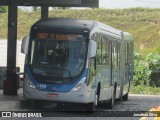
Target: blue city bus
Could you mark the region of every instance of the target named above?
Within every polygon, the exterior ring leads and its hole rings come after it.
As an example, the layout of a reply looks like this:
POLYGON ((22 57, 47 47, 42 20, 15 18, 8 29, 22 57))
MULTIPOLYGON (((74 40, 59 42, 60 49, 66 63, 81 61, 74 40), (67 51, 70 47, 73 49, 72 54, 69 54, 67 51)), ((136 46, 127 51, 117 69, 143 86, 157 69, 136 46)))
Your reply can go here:
POLYGON ((128 94, 133 77, 133 39, 130 33, 115 29, 115 28, 93 20, 84 20, 73 18, 46 18, 38 21, 32 26, 30 31, 30 35, 23 38, 21 50, 26 56, 25 61, 23 90, 24 88, 24 98, 30 100, 37 100, 52 101, 56 103, 68 103, 83 104, 87 111, 95 111, 95 107, 98 105, 102 105, 106 108, 112 108, 115 102, 115 99, 128 100, 128 94))

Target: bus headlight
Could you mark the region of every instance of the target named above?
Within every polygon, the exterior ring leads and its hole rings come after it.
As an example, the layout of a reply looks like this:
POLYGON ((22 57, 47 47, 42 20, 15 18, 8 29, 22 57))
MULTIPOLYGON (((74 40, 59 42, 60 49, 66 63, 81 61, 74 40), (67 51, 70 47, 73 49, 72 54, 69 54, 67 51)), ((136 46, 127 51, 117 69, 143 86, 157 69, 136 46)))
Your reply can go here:
POLYGON ((28 75, 25 75, 25 76, 24 80, 28 82, 30 88, 31 88, 35 89, 36 87, 29 78, 28 75))
POLYGON ((80 82, 76 84, 74 88, 71 89, 71 92, 73 92, 77 91, 81 89, 86 79, 86 77, 83 78, 79 81, 80 82))

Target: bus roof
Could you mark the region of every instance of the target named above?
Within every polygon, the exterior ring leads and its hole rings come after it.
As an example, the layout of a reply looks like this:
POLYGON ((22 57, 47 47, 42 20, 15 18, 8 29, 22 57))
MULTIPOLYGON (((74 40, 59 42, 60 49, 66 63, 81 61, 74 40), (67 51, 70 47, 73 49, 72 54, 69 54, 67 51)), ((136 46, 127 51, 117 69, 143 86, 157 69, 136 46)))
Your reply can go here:
POLYGON ((43 19, 42 19, 36 22, 32 27, 33 28, 37 27, 37 29, 49 31, 61 31, 66 32, 64 31, 69 32, 82 32, 82 34, 85 30, 85 32, 87 31, 89 32, 94 28, 95 24, 94 25, 95 21, 91 20, 82 20, 74 18, 45 18, 43 19))
POLYGON ((121 33, 122 31, 112 27, 103 23, 99 22, 96 23, 98 23, 98 27, 103 31, 106 31, 117 35, 121 36, 121 33))
MULTIPOLYGON (((98 29, 104 31, 111 32, 109 33, 115 34, 121 36, 121 32, 123 31, 114 28, 110 26, 94 20, 84 20, 76 18, 45 18, 43 19, 42 19, 36 22, 32 27, 32 29, 36 27, 36 28, 38 31, 42 31, 55 32, 53 31, 59 32, 57 31, 64 32, 75 32, 79 33, 90 32, 96 29, 98 29)), ((124 31, 124 35, 127 36, 132 36, 129 33, 125 32, 124 31)))

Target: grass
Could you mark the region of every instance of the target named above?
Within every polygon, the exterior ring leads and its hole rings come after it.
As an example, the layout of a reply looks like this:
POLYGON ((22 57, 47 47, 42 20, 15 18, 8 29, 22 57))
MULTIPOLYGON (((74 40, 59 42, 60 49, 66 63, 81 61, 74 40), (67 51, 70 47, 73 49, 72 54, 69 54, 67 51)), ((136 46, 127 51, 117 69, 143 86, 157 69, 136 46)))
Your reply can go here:
MULTIPOLYGON (((53 9, 55 10, 49 12, 49 17, 65 17, 76 18, 87 19, 96 20, 104 23, 114 27, 121 30, 130 32, 133 36, 135 40, 135 50, 139 51, 141 54, 146 55, 151 52, 157 52, 160 45, 160 9, 149 9, 137 8, 134 8, 130 9, 116 9, 112 10, 108 9, 98 9, 78 10, 74 10, 68 9, 64 10, 60 9, 53 9)), ((29 34, 30 27, 39 19, 40 19, 40 11, 33 12, 23 11, 19 11, 18 14, 18 31, 17 35, 18 39, 21 39, 25 36, 29 34)), ((7 38, 7 17, 8 17, 7 13, 0 13, 0 38, 7 38)))
POLYGON ((140 86, 131 86, 130 93, 133 94, 140 94, 153 95, 160 95, 160 87, 153 87, 138 85, 140 86))

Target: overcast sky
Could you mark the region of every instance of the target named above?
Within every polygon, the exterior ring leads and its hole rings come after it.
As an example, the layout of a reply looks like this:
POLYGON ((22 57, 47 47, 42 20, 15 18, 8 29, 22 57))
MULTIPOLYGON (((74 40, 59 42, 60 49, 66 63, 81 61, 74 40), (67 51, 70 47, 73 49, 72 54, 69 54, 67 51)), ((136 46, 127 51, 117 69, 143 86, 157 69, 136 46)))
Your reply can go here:
POLYGON ((160 0, 99 0, 100 7, 105 8, 113 9, 116 8, 127 8, 140 7, 155 8, 160 8, 160 0))

